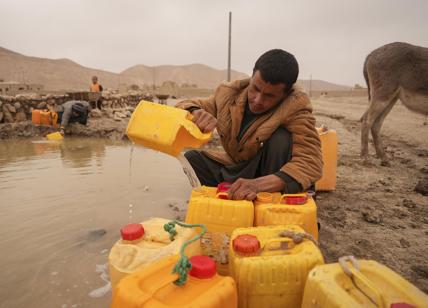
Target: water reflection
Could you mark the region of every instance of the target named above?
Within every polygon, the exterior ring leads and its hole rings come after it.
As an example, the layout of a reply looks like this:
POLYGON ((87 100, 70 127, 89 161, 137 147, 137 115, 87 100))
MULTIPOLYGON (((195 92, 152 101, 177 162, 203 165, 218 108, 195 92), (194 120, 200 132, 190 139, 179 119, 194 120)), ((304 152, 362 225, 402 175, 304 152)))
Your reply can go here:
POLYGON ((100 143, 96 140, 89 140, 81 139, 79 140, 70 140, 62 142, 59 146, 61 158, 63 163, 65 167, 78 168, 90 167, 94 158, 95 165, 99 167, 102 166, 102 160, 105 155, 105 142, 100 143))
POLYGON ((171 203, 185 208, 191 188, 178 161, 174 157, 135 147, 130 164, 130 143, 91 139, 79 139, 67 138, 63 142, 55 143, 38 140, 0 140, 0 235, 1 252, 0 258, 0 307, 108 307, 110 300, 109 294, 100 298, 91 298, 88 293, 106 284, 95 270, 98 265, 106 263, 109 249, 118 238, 120 228, 129 221, 129 203, 133 204, 132 222, 142 221, 150 217, 176 218, 177 213, 172 210, 171 203), (93 234, 101 235, 94 238, 93 234))

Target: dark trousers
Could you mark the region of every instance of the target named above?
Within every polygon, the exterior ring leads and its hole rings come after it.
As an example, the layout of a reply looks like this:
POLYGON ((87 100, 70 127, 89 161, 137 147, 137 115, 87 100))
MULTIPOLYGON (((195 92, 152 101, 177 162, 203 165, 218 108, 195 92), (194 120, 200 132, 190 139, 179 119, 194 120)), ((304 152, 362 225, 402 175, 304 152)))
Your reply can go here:
MULTIPOLYGON (((226 166, 210 158, 200 151, 192 150, 185 153, 185 156, 192 166, 202 185, 211 186, 216 186, 221 182, 233 182, 239 178, 244 178, 251 179, 277 173, 283 165, 291 159, 292 149, 292 134, 286 129, 280 126, 264 144, 255 157, 248 161, 232 165, 226 166)), ((302 187, 296 181, 292 191, 287 191, 290 193, 298 192, 302 187)))

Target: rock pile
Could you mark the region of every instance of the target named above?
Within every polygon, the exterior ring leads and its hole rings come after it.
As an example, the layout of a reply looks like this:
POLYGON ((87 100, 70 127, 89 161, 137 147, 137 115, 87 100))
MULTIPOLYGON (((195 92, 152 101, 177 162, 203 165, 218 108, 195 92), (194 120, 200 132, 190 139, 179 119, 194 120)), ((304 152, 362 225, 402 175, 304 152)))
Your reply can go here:
MULTIPOLYGON (((74 99, 71 94, 53 95, 49 94, 44 96, 36 94, 21 94, 14 96, 0 96, 0 123, 17 123, 31 120, 31 114, 34 109, 45 109, 48 101, 60 105, 72 99, 74 99)), ((107 117, 119 121, 130 116, 135 107, 142 99, 151 101, 153 97, 149 93, 135 92, 130 92, 126 94, 115 94, 108 92, 103 92, 102 101, 102 111, 96 110, 92 110, 90 116, 96 118, 107 117)))

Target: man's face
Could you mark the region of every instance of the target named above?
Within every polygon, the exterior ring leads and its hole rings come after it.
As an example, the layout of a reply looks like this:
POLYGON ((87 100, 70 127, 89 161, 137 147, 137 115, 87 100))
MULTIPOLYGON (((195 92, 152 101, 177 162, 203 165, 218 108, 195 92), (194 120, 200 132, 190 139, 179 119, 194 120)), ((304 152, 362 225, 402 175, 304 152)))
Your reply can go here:
POLYGON ((249 108, 252 113, 259 114, 263 113, 275 107, 279 103, 286 97, 285 88, 285 84, 281 83, 273 85, 263 80, 259 71, 256 71, 251 78, 248 92, 248 96, 249 108))
POLYGON ((92 81, 94 84, 97 83, 97 79, 98 78, 94 77, 93 76, 92 81))

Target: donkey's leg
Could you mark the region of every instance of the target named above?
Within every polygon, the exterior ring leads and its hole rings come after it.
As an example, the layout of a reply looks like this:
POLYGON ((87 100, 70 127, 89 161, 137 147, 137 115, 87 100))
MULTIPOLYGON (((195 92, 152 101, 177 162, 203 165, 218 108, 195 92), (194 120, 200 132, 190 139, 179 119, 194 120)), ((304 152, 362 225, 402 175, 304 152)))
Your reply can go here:
POLYGON ((371 103, 368 109, 365 113, 362 119, 361 134, 361 156, 364 157, 368 155, 368 144, 369 132, 377 118, 381 115, 388 106, 390 104, 390 100, 385 100, 385 101, 374 99, 372 97, 371 103))
POLYGON ((391 110, 395 104, 398 98, 396 95, 390 102, 389 104, 378 117, 373 124, 371 130, 372 135, 374 144, 376 151, 377 156, 381 159, 382 163, 382 165, 388 165, 388 160, 384 150, 383 143, 380 135, 380 131, 384 120, 391 110))

